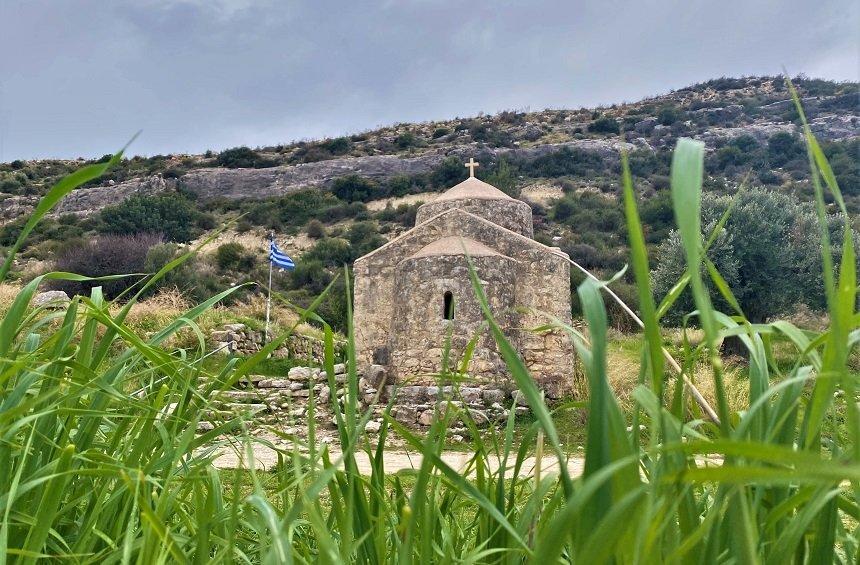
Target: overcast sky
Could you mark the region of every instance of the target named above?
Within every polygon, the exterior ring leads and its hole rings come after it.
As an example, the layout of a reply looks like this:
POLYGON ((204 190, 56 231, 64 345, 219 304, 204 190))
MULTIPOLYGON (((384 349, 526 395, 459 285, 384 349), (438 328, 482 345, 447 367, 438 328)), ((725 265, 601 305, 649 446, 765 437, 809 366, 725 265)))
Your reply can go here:
POLYGON ((361 131, 393 123, 440 119, 510 109, 589 106, 635 100, 719 76, 788 73, 855 81, 860 73, 860 3, 856 0, 602 0, 461 2, 436 0, 345 1, 183 0, 0 0, 0 162, 19 158, 97 156, 119 149, 137 130, 143 130, 130 152, 148 155, 173 152, 199 152, 241 145, 258 146, 361 131))

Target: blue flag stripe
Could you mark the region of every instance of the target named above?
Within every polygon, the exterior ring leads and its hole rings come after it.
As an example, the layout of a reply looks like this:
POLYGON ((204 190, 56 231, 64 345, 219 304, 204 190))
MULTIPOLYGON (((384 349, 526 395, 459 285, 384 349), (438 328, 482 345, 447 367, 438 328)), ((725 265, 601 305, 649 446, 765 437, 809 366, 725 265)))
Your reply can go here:
POLYGON ((270 248, 269 259, 272 264, 280 268, 291 269, 295 267, 294 261, 286 254, 279 249, 274 241, 270 241, 270 248))

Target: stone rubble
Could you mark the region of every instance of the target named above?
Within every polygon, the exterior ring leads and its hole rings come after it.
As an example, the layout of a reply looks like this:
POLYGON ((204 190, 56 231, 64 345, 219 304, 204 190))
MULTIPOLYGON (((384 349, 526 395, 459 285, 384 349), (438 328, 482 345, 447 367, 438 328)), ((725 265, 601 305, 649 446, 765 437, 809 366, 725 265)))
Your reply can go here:
MULTIPOLYGON (((399 422, 414 429, 426 429, 451 409, 452 424, 446 432, 452 437, 469 437, 469 431, 462 420, 469 419, 479 427, 505 423, 513 406, 518 417, 529 413, 524 397, 518 391, 503 388, 495 383, 472 383, 435 385, 413 384, 397 387, 390 383, 384 367, 372 364, 357 380, 359 407, 362 412, 370 409, 373 414, 364 431, 369 434, 377 434, 381 428, 384 413, 393 394, 391 415, 399 422)), ((347 368, 344 363, 334 365, 334 391, 324 369, 312 366, 294 366, 286 374, 277 376, 249 375, 240 380, 236 387, 216 393, 212 407, 198 427, 199 432, 212 431, 219 423, 245 413, 257 424, 269 425, 301 435, 307 433, 306 421, 312 402, 319 430, 332 430, 336 421, 331 397, 334 393, 338 409, 342 411, 349 389, 347 368)), ((242 324, 230 324, 212 334, 215 346, 231 334, 235 337, 251 335, 242 324)))

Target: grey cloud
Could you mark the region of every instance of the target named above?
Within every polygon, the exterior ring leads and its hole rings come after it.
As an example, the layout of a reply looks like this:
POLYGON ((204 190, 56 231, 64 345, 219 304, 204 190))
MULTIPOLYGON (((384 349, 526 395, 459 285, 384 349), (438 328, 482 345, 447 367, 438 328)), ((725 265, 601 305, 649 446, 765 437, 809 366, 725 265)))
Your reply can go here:
POLYGON ((858 80, 860 8, 853 0, 743 2, 619 0, 454 2, 447 1, 319 2, 165 0, 97 2, 2 1, 0 12, 0 158, 99 156, 120 147, 137 129, 144 131, 131 150, 137 153, 197 152, 242 144, 263 145, 363 130, 394 122, 438 119, 513 108, 574 107, 633 100, 722 75, 778 74, 784 65, 791 72, 844 80, 858 80))

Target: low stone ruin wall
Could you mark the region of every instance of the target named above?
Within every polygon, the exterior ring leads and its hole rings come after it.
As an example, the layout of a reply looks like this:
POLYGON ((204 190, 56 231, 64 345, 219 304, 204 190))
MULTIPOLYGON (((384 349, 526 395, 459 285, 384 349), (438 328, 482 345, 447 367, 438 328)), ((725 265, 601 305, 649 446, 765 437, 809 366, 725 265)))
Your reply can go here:
MULTIPOLYGON (((226 324, 222 329, 211 332, 210 340, 214 350, 231 354, 250 355, 256 353, 266 344, 263 330, 251 330, 244 323, 226 324)), ((282 345, 273 352, 273 356, 279 358, 293 358, 320 365, 324 364, 324 341, 310 336, 294 333, 288 337, 282 345)), ((335 358, 342 358, 344 345, 335 341, 335 358)))
MULTIPOLYGON (((466 414, 479 426, 506 422, 512 408, 518 417, 530 412, 525 401, 518 392, 491 386, 454 385, 434 386, 417 385, 396 387, 386 383, 385 375, 377 365, 358 380, 359 406, 363 411, 369 409, 374 412, 366 430, 375 434, 381 427, 383 414, 392 395, 396 395, 391 414, 396 420, 412 428, 422 429, 431 425, 439 412, 455 408, 458 412, 448 433, 455 441, 468 435, 467 428, 461 423, 466 414)), ((240 381, 239 387, 219 393, 213 404, 214 409, 200 428, 211 429, 218 420, 232 417, 238 412, 252 412, 255 422, 279 428, 284 432, 304 436, 307 432, 308 401, 313 397, 317 426, 323 436, 334 430, 335 416, 332 410, 331 391, 325 371, 312 367, 294 367, 283 377, 254 375, 240 381)), ((335 388, 334 393, 339 409, 343 410, 345 396, 348 392, 346 369, 343 364, 337 364, 334 372, 335 388)))

